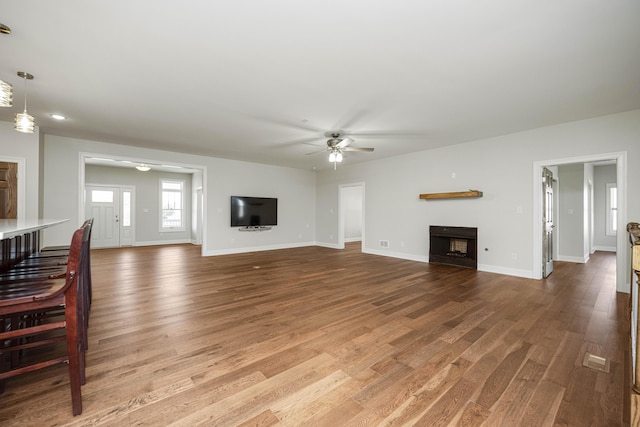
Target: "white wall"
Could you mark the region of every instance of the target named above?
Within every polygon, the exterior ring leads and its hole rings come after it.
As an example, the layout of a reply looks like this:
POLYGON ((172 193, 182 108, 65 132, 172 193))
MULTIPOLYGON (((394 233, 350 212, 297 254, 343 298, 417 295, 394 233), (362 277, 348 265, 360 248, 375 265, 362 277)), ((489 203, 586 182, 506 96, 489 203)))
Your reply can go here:
POLYGON ((80 190, 84 179, 84 167, 81 163, 81 153, 87 153, 103 157, 113 156, 144 162, 169 163, 203 169, 203 186, 205 190, 205 212, 206 222, 203 240, 203 254, 208 255, 310 245, 315 243, 315 172, 309 171, 156 150, 85 140, 46 135, 44 143, 45 204, 44 211, 46 216, 72 218, 69 225, 55 227, 56 233, 48 237, 46 244, 51 245, 68 243, 68 239, 74 229, 82 222, 80 190), (275 197, 279 199, 278 225, 268 232, 242 232, 230 227, 230 195, 241 195, 275 197))
MULTIPOLYGON (((534 163, 551 160, 626 151, 629 165, 627 175, 630 186, 640 181, 640 168, 634 167, 640 160, 640 109, 629 112, 569 123, 381 160, 351 165, 344 163, 335 171, 329 170, 319 172, 317 179, 317 241, 327 245, 335 244, 338 225, 336 215, 338 185, 353 182, 365 182, 365 246, 363 251, 425 261, 428 254, 428 225, 454 225, 478 227, 479 269, 531 277, 539 266, 534 266, 533 181, 534 163), (462 191, 475 188, 484 192, 484 198, 426 201, 417 199, 420 193, 462 191), (377 243, 382 239, 391 241, 388 249, 380 248, 377 243)), ((632 190, 619 196, 626 198, 626 209, 620 213, 624 221, 640 218, 640 193, 632 190)), ((619 273, 627 277, 626 287, 619 282, 618 289, 628 292, 628 270, 619 273)), ((626 253, 618 255, 629 259, 626 253)))
MULTIPOLYGON (((605 165, 603 166, 595 166, 594 171, 594 245, 597 250, 615 251, 616 245, 616 236, 606 236, 606 200, 607 196, 606 185, 610 183, 616 183, 616 165, 605 165)), ((622 230, 619 232, 626 232, 626 230, 622 230)), ((636 218, 640 217, 638 214, 636 218)))
POLYGON ((585 188, 585 168, 584 164, 569 164, 558 166, 559 187, 558 190, 559 211, 558 242, 558 260, 562 261, 577 262, 583 263, 587 261, 589 252, 585 250, 585 241, 584 236, 586 224, 584 220, 585 216, 584 202, 585 188))
POLYGON ((193 174, 192 178, 191 197, 192 202, 191 207, 191 239, 193 244, 202 244, 202 223, 203 219, 202 214, 203 206, 200 205, 204 202, 204 197, 203 195, 199 197, 199 193, 202 193, 203 185, 203 175, 202 171, 198 171, 193 174))

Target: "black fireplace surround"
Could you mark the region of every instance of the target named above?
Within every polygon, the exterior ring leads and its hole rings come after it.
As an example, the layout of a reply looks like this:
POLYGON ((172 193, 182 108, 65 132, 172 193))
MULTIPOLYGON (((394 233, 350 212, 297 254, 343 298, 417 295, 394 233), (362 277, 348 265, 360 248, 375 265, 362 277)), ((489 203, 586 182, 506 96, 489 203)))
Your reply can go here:
POLYGON ((430 238, 429 263, 445 264, 477 269, 477 228, 469 227, 447 226, 430 226, 430 238))

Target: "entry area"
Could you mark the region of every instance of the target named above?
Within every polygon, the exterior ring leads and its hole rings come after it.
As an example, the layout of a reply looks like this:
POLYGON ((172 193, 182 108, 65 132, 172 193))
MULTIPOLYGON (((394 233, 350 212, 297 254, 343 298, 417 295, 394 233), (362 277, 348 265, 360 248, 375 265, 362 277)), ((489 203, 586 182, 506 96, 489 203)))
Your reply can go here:
POLYGON ((134 243, 134 210, 133 205, 135 188, 114 186, 86 185, 85 212, 86 218, 94 218, 94 224, 92 233, 92 247, 99 248, 130 246, 134 243))

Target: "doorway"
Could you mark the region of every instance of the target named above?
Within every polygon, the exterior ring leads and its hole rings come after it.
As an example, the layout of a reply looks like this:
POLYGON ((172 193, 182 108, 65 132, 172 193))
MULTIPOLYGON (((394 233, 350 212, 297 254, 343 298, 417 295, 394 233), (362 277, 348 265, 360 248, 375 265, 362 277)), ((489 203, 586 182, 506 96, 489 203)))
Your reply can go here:
POLYGON ((17 176, 18 170, 18 164, 13 162, 0 162, 0 219, 17 219, 17 200, 18 180, 17 176))
POLYGON ((364 205, 364 183, 355 183, 353 184, 345 184, 339 186, 339 207, 338 230, 338 249, 345 249, 345 242, 352 242, 361 241, 361 249, 365 248, 364 205))
MULTIPOLYGON (((534 209, 533 216, 533 230, 534 234, 533 245, 533 279, 542 279, 543 239, 543 188, 540 184, 543 168, 555 165, 565 165, 579 163, 590 163, 602 161, 615 161, 618 187, 618 209, 617 226, 618 230, 626 230, 626 223, 627 165, 627 152, 615 152, 613 153, 604 153, 595 155, 534 162, 533 173, 533 205, 534 209)), ((616 289, 620 292, 628 293, 630 288, 628 275, 627 244, 625 233, 618 233, 616 239, 616 289)))
POLYGON ((134 244, 134 211, 134 187, 109 186, 97 185, 86 185, 85 218, 94 218, 92 233, 92 247, 99 248, 130 246, 134 244))
MULTIPOLYGON (((26 201, 27 197, 26 190, 26 166, 26 159, 7 156, 0 156, 0 168, 4 169, 1 173, 0 181, 12 181, 0 184, 2 187, 6 186, 7 188, 0 188, 0 192, 4 193, 2 196, 3 199, 10 198, 11 207, 4 206, 0 208, 6 211, 1 216, 5 219, 15 219, 22 220, 26 218, 26 201), (13 177, 15 171, 15 181, 13 177), (10 192, 13 194, 8 194, 10 192)), ((2 201, 3 206, 6 202, 2 201)))
POLYGON ((555 226, 554 217, 554 207, 553 174, 548 168, 544 167, 542 172, 543 198, 543 223, 542 272, 544 278, 548 277, 553 271, 553 265, 554 243, 553 234, 555 226))

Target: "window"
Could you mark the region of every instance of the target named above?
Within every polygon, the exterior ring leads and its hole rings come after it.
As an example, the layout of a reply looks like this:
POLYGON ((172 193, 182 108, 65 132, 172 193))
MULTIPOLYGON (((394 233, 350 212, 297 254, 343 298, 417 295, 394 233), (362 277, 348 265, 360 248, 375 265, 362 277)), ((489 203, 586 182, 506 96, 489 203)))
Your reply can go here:
POLYGON ((131 227, 131 191, 126 190, 122 192, 122 227, 131 227))
POLYGON ((184 181, 169 180, 161 179, 161 209, 160 232, 173 231, 184 231, 184 226, 183 217, 184 181))
POLYGON ((617 183, 607 183, 606 186, 606 235, 615 236, 617 232, 617 183))

